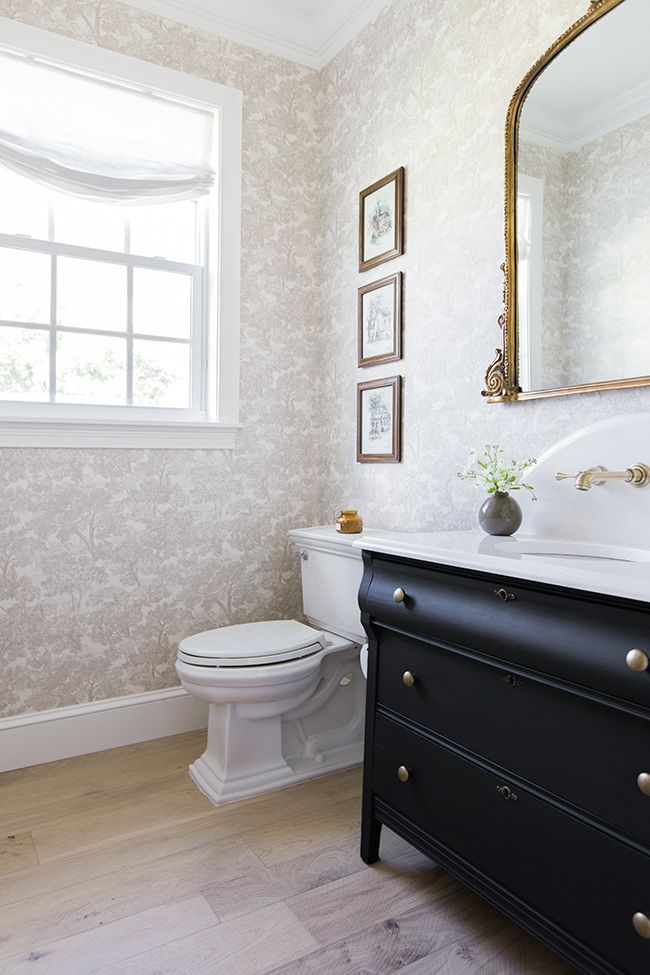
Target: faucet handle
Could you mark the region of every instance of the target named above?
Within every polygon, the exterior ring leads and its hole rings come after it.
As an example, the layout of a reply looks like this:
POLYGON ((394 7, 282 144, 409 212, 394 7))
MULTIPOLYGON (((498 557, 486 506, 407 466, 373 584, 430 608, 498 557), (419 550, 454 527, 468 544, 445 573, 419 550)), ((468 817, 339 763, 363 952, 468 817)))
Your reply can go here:
POLYGON ((572 474, 557 472, 554 478, 558 481, 561 481, 565 479, 571 479, 575 480, 578 474, 572 474))

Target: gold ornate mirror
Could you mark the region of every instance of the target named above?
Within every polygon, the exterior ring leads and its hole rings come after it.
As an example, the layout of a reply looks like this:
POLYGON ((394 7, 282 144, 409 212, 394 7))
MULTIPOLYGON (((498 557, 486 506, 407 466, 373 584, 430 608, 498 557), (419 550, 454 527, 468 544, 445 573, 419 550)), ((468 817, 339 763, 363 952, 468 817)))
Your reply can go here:
POLYGON ((650 54, 650 0, 594 0, 588 12, 559 38, 526 75, 510 102, 506 124, 505 284, 503 313, 499 320, 503 344, 487 371, 484 395, 493 403, 650 384, 650 54))

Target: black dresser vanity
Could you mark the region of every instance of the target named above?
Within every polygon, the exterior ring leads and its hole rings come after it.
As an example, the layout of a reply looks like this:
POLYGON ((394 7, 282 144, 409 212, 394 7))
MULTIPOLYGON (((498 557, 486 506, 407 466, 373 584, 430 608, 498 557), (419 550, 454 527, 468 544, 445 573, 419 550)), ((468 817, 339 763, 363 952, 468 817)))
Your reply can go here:
POLYGON ((362 617, 369 639, 368 682, 361 855, 368 864, 378 860, 382 823, 397 832, 588 975, 648 975, 650 962, 650 673, 643 648, 650 648, 650 604, 364 550, 364 574, 359 596, 362 617))

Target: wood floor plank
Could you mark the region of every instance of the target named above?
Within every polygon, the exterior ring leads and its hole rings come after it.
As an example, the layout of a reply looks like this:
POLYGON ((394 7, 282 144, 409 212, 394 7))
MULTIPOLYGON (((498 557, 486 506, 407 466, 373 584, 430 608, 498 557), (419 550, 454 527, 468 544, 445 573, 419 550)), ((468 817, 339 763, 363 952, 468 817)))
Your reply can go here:
POLYGON ((243 832, 242 836, 266 866, 272 866, 286 860, 313 852, 340 841, 344 842, 359 836, 360 802, 355 798, 342 802, 328 805, 321 801, 320 807, 315 811, 283 821, 257 827, 249 832, 243 832))
POLYGON ((223 836, 219 823, 210 818, 204 817, 170 827, 155 828, 132 837, 119 837, 117 841, 110 841, 99 847, 41 865, 28 867, 10 875, 0 878, 0 908, 43 894, 53 895, 61 889, 149 862, 186 851, 189 855, 197 848, 222 842, 223 836))
POLYGON ((34 809, 38 810, 55 803, 106 791, 110 792, 133 785, 186 770, 187 765, 199 755, 205 746, 206 731, 192 731, 178 736, 141 743, 0 774, 0 807, 3 817, 34 809))
POLYGON ((291 815, 323 809, 323 796, 308 783, 262 796, 215 808, 198 790, 184 770, 166 779, 162 778, 128 790, 117 791, 101 797, 89 806, 82 799, 72 803, 65 815, 31 829, 41 863, 94 848, 156 828, 166 826, 171 828, 204 817, 218 823, 223 837, 250 830, 259 830, 260 823, 282 823, 291 815))
MULTIPOLYGON (((347 841, 267 867, 259 861, 242 875, 211 886, 201 891, 217 914, 223 920, 230 919, 290 897, 322 886, 367 868, 359 856, 359 838, 355 835, 347 841)), ((419 858, 420 865, 426 869, 431 863, 424 855, 416 854, 408 843, 386 828, 382 838, 382 863, 404 862, 408 859, 412 867, 414 856, 419 858)))
MULTIPOLYGON (((402 975, 425 958, 429 964, 444 946, 457 947, 456 938, 466 932, 464 917, 475 907, 476 897, 442 871, 435 887, 435 896, 431 901, 410 909, 401 910, 348 936, 291 963, 273 970, 273 975, 319 975, 328 971, 340 975, 390 975, 398 971, 402 975)), ((475 939, 487 937, 508 923, 496 912, 482 909, 469 927, 475 939)), ((424 965, 422 973, 435 970, 424 965)), ((397 906, 407 906, 405 900, 397 906)), ((501 971, 496 969, 487 969, 492 972, 501 971)))
POLYGON ((423 866, 422 855, 413 851, 412 860, 407 856, 397 865, 381 863, 345 878, 288 899, 286 903, 321 945, 331 944, 371 926, 378 921, 389 919, 394 915, 417 908, 421 905, 427 906, 433 913, 437 901, 448 887, 448 875, 431 863, 423 866))
POLYGON ((277 904, 241 918, 205 930, 148 952, 99 970, 95 975, 259 975, 271 966, 276 966, 311 951, 316 943, 285 905, 277 904))
POLYGON ((0 875, 13 873, 38 863, 38 858, 31 833, 25 833, 9 834, 5 836, 0 836, 0 875))
POLYGON ((207 885, 227 880, 242 873, 250 866, 260 862, 242 840, 229 839, 147 862, 59 890, 54 899, 49 892, 0 908, 0 931, 5 933, 0 941, 0 958, 29 950, 36 930, 40 940, 49 941, 73 935, 164 904, 170 901, 179 901, 200 892, 207 885))
POLYGON ((299 893, 307 891, 354 873, 365 865, 356 855, 356 843, 352 840, 348 845, 338 848, 332 847, 286 861, 275 867, 266 867, 259 861, 244 874, 221 883, 211 885, 201 891, 217 915, 225 921, 260 909, 299 893))
POLYGON ((500 916, 499 930, 484 937, 473 939, 466 935, 461 941, 444 947, 401 969, 399 975, 473 975, 477 972, 494 973, 501 975, 560 975, 578 975, 575 969, 554 953, 532 938, 524 931, 500 916))
POLYGON ((0 975, 23 975, 27 973, 41 973, 45 975, 89 975, 104 967, 165 944, 174 938, 190 935, 220 924, 207 903, 201 896, 138 913, 106 925, 97 927, 79 934, 44 944, 36 943, 28 952, 0 964, 0 975))
POLYGON ((118 836, 132 836, 162 824, 176 825, 185 822, 201 814, 210 814, 213 808, 208 800, 195 787, 189 778, 173 776, 142 783, 135 787, 104 794, 90 802, 79 799, 65 815, 33 827, 31 831, 39 858, 42 863, 99 845, 118 836))
MULTIPOLYGON (((18 874, 0 877, 0 907, 42 893, 49 892, 143 862, 220 840, 255 827, 257 823, 271 824, 279 820, 286 821, 288 817, 323 809, 323 798, 319 792, 306 786, 272 793, 243 802, 216 808, 202 803, 200 815, 171 825, 154 823, 133 835, 122 835, 119 822, 109 821, 108 834, 87 849, 70 853, 36 867, 25 868, 18 874)), ((65 830, 66 819, 56 827, 65 830)))
POLYGON ((362 793, 362 766, 354 766, 356 767, 315 780, 315 784, 327 795, 339 801, 355 798, 360 798, 362 793))

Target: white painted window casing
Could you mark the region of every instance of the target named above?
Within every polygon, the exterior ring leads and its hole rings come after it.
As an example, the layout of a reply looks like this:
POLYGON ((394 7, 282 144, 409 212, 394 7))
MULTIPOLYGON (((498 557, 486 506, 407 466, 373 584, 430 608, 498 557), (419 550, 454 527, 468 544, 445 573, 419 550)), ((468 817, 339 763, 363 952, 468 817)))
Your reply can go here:
POLYGON ((519 338, 518 359, 519 381, 524 390, 535 390, 543 387, 542 302, 544 193, 543 180, 520 173, 518 179, 518 230, 517 235, 518 257, 518 278, 520 285, 519 305, 518 309, 519 323, 518 334, 519 338))
MULTIPOLYGON (((187 277, 192 283, 192 401, 187 410, 124 405, 102 406, 0 400, 0 446, 43 446, 219 448, 233 447, 239 424, 239 315, 242 92, 0 18, 0 49, 24 55, 98 79, 187 105, 214 119, 213 155, 210 161, 215 174, 215 185, 210 195, 197 203, 202 232, 199 237, 203 250, 194 266, 120 251, 106 251, 50 240, 0 234, 0 248, 45 254, 56 268, 58 258, 81 258, 125 267, 129 282, 129 303, 133 300, 132 281, 137 269, 170 271, 187 277)), ((66 331, 55 319, 53 311, 50 323, 42 322, 36 327, 66 331)))

